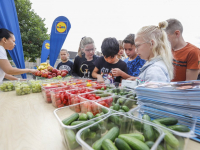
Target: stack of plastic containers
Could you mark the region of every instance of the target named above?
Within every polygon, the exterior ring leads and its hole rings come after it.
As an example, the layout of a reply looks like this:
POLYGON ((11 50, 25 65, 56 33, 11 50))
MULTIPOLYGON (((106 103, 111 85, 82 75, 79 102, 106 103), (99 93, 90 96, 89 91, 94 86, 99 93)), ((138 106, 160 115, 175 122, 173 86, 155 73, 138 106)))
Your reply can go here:
MULTIPOLYGON (((92 107, 88 107, 85 101, 84 103, 80 103, 64 107, 56 109, 54 112, 55 115, 61 126, 64 138, 65 144, 66 142, 67 148, 69 150, 80 150, 83 148, 77 143, 76 138, 76 134, 79 130, 96 122, 102 119, 108 115, 110 114, 110 110, 107 108, 101 105, 94 102, 90 102, 92 107), (81 104, 81 108, 80 106, 81 104)), ((87 137, 91 139, 95 138, 99 138, 98 137, 96 133, 97 130, 105 130, 101 125, 97 124, 97 125, 93 127, 90 131, 87 131, 87 137)))
POLYGON ((192 114, 193 116, 197 118, 195 133, 197 137, 192 139, 199 141, 200 142, 200 91, 200 86, 196 84, 193 84, 194 81, 188 81, 184 82, 179 82, 167 84, 161 84, 157 83, 153 84, 146 84, 136 87, 135 90, 137 94, 137 98, 139 102, 145 103, 149 103, 161 106, 164 106, 164 108, 171 108, 175 110, 179 110, 181 112, 187 112, 188 114, 192 114))

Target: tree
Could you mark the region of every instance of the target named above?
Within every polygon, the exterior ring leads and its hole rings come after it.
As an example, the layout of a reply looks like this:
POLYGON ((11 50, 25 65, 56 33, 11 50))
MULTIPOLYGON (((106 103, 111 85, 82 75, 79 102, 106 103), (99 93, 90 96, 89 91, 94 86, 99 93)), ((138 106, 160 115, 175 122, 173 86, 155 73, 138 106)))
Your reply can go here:
POLYGON ((47 33, 47 28, 45 28, 45 24, 44 23, 45 19, 43 19, 36 14, 31 8, 32 2, 31 4, 30 0, 14 0, 18 17, 19 24, 21 35, 22 42, 24 55, 25 59, 31 62, 35 62, 37 58, 41 56, 41 52, 42 46, 44 40, 48 40, 51 38, 50 37, 47 33))

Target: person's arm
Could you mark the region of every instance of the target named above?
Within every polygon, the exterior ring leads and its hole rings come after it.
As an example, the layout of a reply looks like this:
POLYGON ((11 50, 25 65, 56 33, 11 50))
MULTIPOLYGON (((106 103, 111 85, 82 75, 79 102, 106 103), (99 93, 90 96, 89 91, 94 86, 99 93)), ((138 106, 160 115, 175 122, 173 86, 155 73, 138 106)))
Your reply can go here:
POLYGON ((199 70, 193 69, 187 69, 186 72, 186 81, 191 80, 197 80, 198 74, 199 74, 199 70))
POLYGON ((114 68, 113 70, 112 68, 112 74, 115 76, 120 76, 124 79, 130 78, 131 76, 126 73, 118 68, 114 68))
POLYGON ((5 74, 4 78, 8 79, 9 80, 17 80, 19 79, 11 75, 7 74, 5 74))
POLYGON ((27 73, 34 73, 37 71, 34 69, 23 69, 13 68, 10 63, 7 59, 0 59, 0 67, 6 74, 13 75, 17 75, 27 73))
POLYGON ((99 69, 96 67, 95 67, 92 73, 92 77, 95 78, 97 78, 97 81, 104 81, 103 77, 101 76, 103 75, 98 74, 99 69))

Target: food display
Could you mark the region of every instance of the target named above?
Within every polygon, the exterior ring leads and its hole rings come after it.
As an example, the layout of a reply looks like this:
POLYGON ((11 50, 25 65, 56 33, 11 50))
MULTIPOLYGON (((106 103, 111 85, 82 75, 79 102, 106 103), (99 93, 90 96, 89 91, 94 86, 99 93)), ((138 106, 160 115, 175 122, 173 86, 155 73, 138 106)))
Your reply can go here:
POLYGON ((40 80, 29 80, 30 86, 31 84, 32 92, 33 93, 37 93, 41 92, 41 87, 42 81, 40 80))
POLYGON ((135 99, 135 95, 132 95, 127 98, 126 97, 118 96, 117 95, 112 97, 112 101, 104 100, 100 100, 96 102, 102 105, 107 107, 107 106, 115 112, 123 112, 121 113, 129 112, 129 110, 131 110, 133 108, 137 107, 137 100, 135 99))
MULTIPOLYGON (((79 112, 76 112, 74 108, 79 104, 76 104, 60 108, 55 110, 54 113, 56 117, 60 124, 61 124, 65 140, 65 141, 67 144, 67 149, 72 150, 76 149, 77 150, 82 149, 80 145, 77 143, 76 138, 76 133, 81 129, 88 126, 93 124, 98 121, 99 121, 110 113, 109 109, 98 104, 94 102, 91 102, 93 107, 90 111, 86 112, 85 111, 87 108, 80 109, 79 112), (98 113, 96 113, 97 111, 98 109, 98 113)), ((96 125, 90 130, 87 130, 84 134, 85 137, 87 134, 87 138, 92 139, 95 137, 96 137, 96 131, 102 128, 101 126, 103 122, 99 122, 101 123, 96 125)), ((81 104, 85 104, 83 103, 85 102, 81 103, 81 104)))
POLYGON ((126 116, 122 114, 110 114, 110 115, 104 118, 100 121, 96 123, 89 127, 82 129, 78 132, 76 136, 78 143, 80 143, 82 147, 82 149, 107 150, 150 150, 152 146, 156 148, 160 147, 164 147, 163 146, 160 142, 159 143, 155 141, 161 141, 164 135, 163 131, 155 126, 145 122, 143 124, 142 120, 136 118, 132 119, 131 117, 126 116), (101 121, 101 128, 97 130, 96 131, 96 136, 92 139, 87 138, 87 134, 84 133, 88 131, 89 131, 95 126, 100 123, 101 121), (155 135, 152 138, 146 139, 143 134, 149 134, 147 133, 155 135), (143 126, 149 127, 148 128, 148 129, 143 130, 143 126))
POLYGON ((2 84, 0 86, 0 90, 4 92, 14 91, 15 89, 15 85, 13 84, 16 84, 12 81, 4 81, 6 82, 2 82, 2 84))
POLYGON ((66 70, 58 70, 54 68, 47 63, 41 63, 39 67, 37 68, 38 72, 37 70, 34 75, 37 76, 45 78, 50 78, 48 79, 55 77, 57 77, 57 79, 64 77, 68 74, 68 71, 66 70))
POLYGON ((31 85, 25 81, 23 82, 17 82, 15 83, 15 87, 16 95, 21 95, 30 94, 31 92, 31 85))
POLYGON ((105 90, 110 93, 112 93, 116 95, 125 97, 128 96, 133 96, 131 95, 136 96, 135 92, 132 90, 125 88, 121 87, 119 88, 109 89, 105 90))
POLYGON ((50 91, 51 89, 55 89, 58 88, 58 90, 61 86, 62 88, 60 89, 65 90, 69 90, 67 89, 72 88, 67 86, 66 86, 61 83, 57 82, 59 83, 43 83, 42 86, 42 94, 46 102, 51 103, 52 102, 51 97, 50 91))

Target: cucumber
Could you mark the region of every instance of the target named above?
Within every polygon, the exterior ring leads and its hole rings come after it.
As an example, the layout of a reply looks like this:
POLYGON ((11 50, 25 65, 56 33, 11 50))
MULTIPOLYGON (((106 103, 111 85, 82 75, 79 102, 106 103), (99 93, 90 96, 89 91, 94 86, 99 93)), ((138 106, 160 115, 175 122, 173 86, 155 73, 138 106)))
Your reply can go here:
POLYGON ((93 146, 92 146, 94 150, 101 150, 101 145, 103 141, 103 140, 107 139, 111 139, 109 140, 114 141, 115 139, 119 134, 119 128, 118 127, 114 127, 112 128, 102 137, 93 144, 93 146))
POLYGON ((116 126, 116 124, 112 122, 108 122, 106 126, 107 129, 109 130, 115 126, 116 126))
POLYGON ((88 116, 85 114, 83 113, 79 115, 79 121, 84 121, 88 120, 88 116))
POLYGON ((125 99, 124 98, 120 98, 117 100, 117 104, 118 103, 122 105, 124 103, 125 99))
POLYGON ((119 134, 125 136, 133 137, 143 142, 145 142, 145 139, 143 135, 139 133, 132 133, 128 134, 119 134))
POLYGON ((87 113, 87 117, 89 120, 94 118, 94 116, 92 112, 87 112, 86 115, 87 113))
POLYGON ((114 106, 109 106, 111 107, 109 108, 114 110, 114 106))
POLYGON ((141 132, 143 132, 143 125, 140 121, 136 121, 136 119, 133 123, 133 124, 136 129, 137 130, 141 132))
POLYGON ((161 124, 168 125, 174 125, 178 123, 178 120, 177 119, 172 117, 167 117, 169 118, 164 118, 156 119, 154 120, 160 122, 161 124))
POLYGON ((71 124, 71 126, 77 125, 83 123, 87 122, 85 121, 73 121, 71 124))
POLYGON ((67 129, 65 129, 64 132, 64 134, 67 140, 68 146, 69 144, 70 149, 74 149, 78 147, 79 145, 76 141, 76 136, 73 130, 67 129))
POLYGON ((119 135, 119 137, 117 137, 125 141, 132 149, 141 150, 150 150, 148 146, 143 142, 133 137, 125 136, 123 135, 119 135))
POLYGON ((70 117, 69 117, 61 121, 64 123, 62 124, 69 125, 74 121, 75 121, 79 118, 79 114, 77 113, 72 114, 70 117))
POLYGON ((163 145, 158 145, 157 150, 165 150, 163 145))
POLYGON ((120 112, 126 112, 122 109, 117 110, 120 112))
POLYGON ((101 114, 99 113, 95 115, 95 118, 101 116, 101 114))
MULTIPOLYGON (((77 128, 79 130, 94 123, 96 122, 94 121, 85 121, 85 124, 77 128)), ((89 129, 92 131, 96 131, 95 130, 99 129, 99 125, 97 124, 91 127, 92 129, 93 130, 89 129)))
POLYGON ((120 105, 116 103, 113 108, 114 110, 118 111, 120 109, 120 105))
POLYGON ((113 116, 109 116, 109 120, 118 125, 122 122, 119 121, 121 121, 119 117, 116 115, 111 115, 113 116))
POLYGON ((122 105, 122 109, 126 112, 130 111, 129 110, 129 108, 128 107, 124 105, 123 107, 122 105))
POLYGON ((115 145, 118 149, 119 150, 132 150, 128 144, 123 140, 119 138, 116 138, 115 141, 115 145))
POLYGON ((166 146, 166 150, 175 150, 175 149, 171 147, 171 146, 167 144, 166 146))
MULTIPOLYGON (((165 135, 164 139, 166 143, 170 145, 170 146, 174 148, 178 148, 179 146, 179 142, 177 138, 170 132, 168 130, 162 129, 165 134, 165 135)), ((161 123, 155 120, 152 121, 152 122, 161 126, 163 126, 161 123)))
POLYGON ((150 141, 146 141, 145 143, 150 149, 154 144, 154 142, 150 141))
POLYGON ((126 106, 130 109, 131 107, 132 109, 132 107, 135 103, 135 101, 130 100, 126 100, 124 104, 126 106))
POLYGON ((86 129, 85 131, 84 129, 81 135, 81 139, 84 141, 85 141, 90 133, 90 129, 86 129))
POLYGON ((189 132, 190 130, 187 126, 183 125, 174 125, 172 126, 168 126, 168 128, 176 131, 183 132, 189 132))
POLYGON ((89 132, 88 136, 87 137, 88 139, 92 139, 96 137, 96 132, 89 132))
POLYGON ((109 110, 103 107, 102 106, 101 110, 104 114, 108 113, 109 110))
POLYGON ((111 140, 109 139, 105 139, 104 141, 103 139, 102 146, 103 150, 118 150, 111 140))
MULTIPOLYGON (((154 143, 155 139, 155 135, 154 137, 155 134, 152 126, 145 123, 143 125, 143 133, 146 141, 153 141, 154 143)), ((142 118, 147 121, 150 121, 151 123, 151 121, 150 117, 146 114, 145 115, 144 114, 142 118)))

